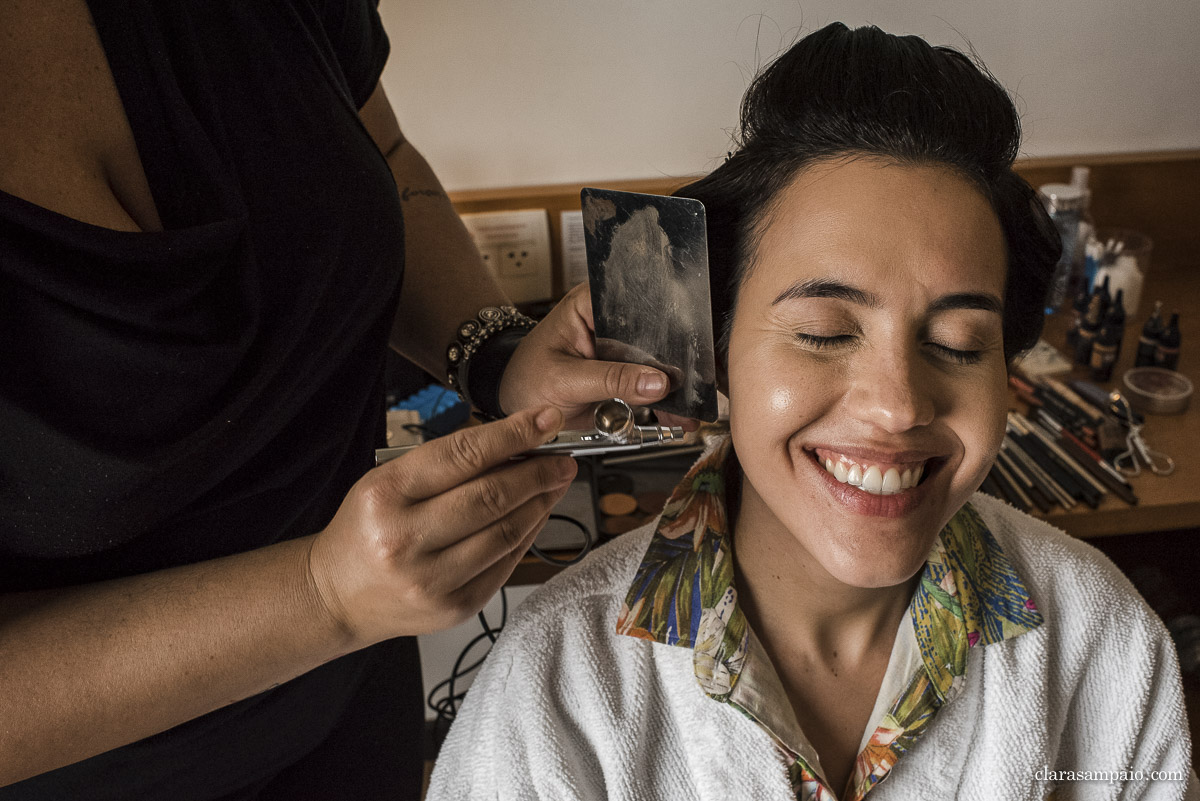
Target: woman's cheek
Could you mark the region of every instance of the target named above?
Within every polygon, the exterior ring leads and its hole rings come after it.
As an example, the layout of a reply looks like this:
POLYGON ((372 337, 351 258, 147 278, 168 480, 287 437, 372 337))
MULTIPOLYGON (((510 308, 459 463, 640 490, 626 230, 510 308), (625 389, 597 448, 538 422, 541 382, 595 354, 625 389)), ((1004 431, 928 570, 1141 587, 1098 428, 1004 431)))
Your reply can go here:
POLYGON ((792 388, 784 386, 777 386, 769 390, 766 400, 765 412, 773 418, 789 414, 796 406, 796 400, 795 392, 792 388))
POLYGON ((983 479, 993 462, 1004 437, 1007 412, 1007 373, 1001 370, 1001 375, 991 375, 986 382, 980 382, 978 390, 960 399, 954 414, 957 422, 952 426, 957 429, 965 447, 970 466, 967 472, 973 489, 983 479))
POLYGON ((743 351, 735 368, 730 374, 730 386, 731 414, 741 413, 744 418, 750 416, 760 425, 767 424, 772 420, 783 420, 794 414, 800 400, 796 381, 797 367, 794 358, 789 359, 776 348, 758 347, 743 351))

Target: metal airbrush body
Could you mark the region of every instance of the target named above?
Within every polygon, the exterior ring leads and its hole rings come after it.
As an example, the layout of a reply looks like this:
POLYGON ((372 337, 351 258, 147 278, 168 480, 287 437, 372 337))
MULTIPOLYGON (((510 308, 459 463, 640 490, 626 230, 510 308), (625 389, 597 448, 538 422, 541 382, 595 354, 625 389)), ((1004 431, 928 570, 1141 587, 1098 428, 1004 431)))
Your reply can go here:
MULTIPOLYGON (((616 452, 634 451, 656 446, 686 444, 684 430, 680 427, 666 427, 659 425, 636 426, 632 408, 622 400, 614 398, 600 403, 594 411, 594 430, 562 430, 553 440, 523 454, 517 458, 547 454, 564 454, 572 456, 599 455, 616 452)), ((376 449, 376 465, 399 457, 420 445, 376 449)))

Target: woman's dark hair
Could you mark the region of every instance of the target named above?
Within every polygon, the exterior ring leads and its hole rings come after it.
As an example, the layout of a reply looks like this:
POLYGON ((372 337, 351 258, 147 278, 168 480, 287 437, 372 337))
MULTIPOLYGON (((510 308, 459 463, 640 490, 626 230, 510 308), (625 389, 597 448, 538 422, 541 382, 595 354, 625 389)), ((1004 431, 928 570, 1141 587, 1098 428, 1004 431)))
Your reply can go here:
POLYGON ((706 207, 714 325, 719 327, 718 352, 725 355, 737 292, 752 258, 759 229, 777 195, 804 168, 816 162, 846 156, 876 157, 907 165, 939 165, 951 168, 975 185, 991 205, 1002 227, 1007 249, 1003 328, 1005 358, 1010 360, 1035 344, 1041 333, 1046 293, 1061 250, 1060 237, 1033 189, 1012 168, 1020 143, 1020 121, 1010 97, 986 70, 953 48, 932 46, 917 36, 893 36, 873 27, 853 29, 835 22, 801 39, 756 77, 743 98, 736 149, 720 168, 674 193, 702 201, 706 207))

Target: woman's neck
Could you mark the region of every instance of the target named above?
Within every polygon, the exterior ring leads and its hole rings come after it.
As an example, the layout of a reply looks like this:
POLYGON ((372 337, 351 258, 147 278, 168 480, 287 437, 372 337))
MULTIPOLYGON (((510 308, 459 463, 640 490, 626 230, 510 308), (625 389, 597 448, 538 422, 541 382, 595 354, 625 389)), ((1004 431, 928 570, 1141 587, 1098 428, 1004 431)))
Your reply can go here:
POLYGON ((919 580, 919 574, 901 585, 879 588, 849 587, 830 574, 774 515, 749 484, 742 485, 733 516, 733 550, 737 567, 739 603, 756 633, 774 658, 802 655, 816 663, 832 662, 851 665, 878 657, 882 649, 889 653, 896 631, 919 580))

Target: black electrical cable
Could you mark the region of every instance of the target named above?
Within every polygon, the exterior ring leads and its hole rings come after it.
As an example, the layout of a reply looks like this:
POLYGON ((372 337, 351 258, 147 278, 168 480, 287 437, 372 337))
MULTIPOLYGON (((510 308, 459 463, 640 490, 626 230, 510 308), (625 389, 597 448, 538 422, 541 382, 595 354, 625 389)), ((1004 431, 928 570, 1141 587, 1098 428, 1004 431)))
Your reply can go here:
MULTIPOLYGON (((481 666, 507 622, 508 604, 506 589, 502 587, 500 592, 501 600, 501 618, 499 626, 493 627, 482 610, 477 615, 483 631, 474 636, 461 651, 448 677, 433 687, 427 696, 426 704, 436 714, 434 736, 440 741, 455 717, 458 709, 466 695, 466 691, 456 692, 456 685, 481 666), (465 668, 463 664, 473 649, 483 640, 488 640, 489 650, 465 668), (446 695, 438 697, 444 689, 446 695)), ((580 521, 567 515, 551 514, 549 519, 563 521, 577 527, 584 534, 584 544, 578 553, 568 559, 559 559, 548 555, 535 546, 531 546, 530 552, 539 559, 554 566, 563 567, 578 563, 589 553, 593 546, 593 540, 590 530, 580 521)))
POLYGON ((542 561, 553 566, 566 567, 577 563, 587 556, 593 546, 593 542, 590 530, 580 521, 570 516, 559 514, 550 514, 549 520, 560 520, 576 526, 584 535, 584 544, 577 554, 567 559, 560 559, 550 556, 535 545, 530 547, 530 553, 542 561))
POLYGON ((436 431, 420 423, 404 423, 401 427, 409 433, 415 434, 424 437, 426 441, 433 439, 441 436, 441 432, 436 431))
POLYGON ((478 613, 478 618, 483 628, 484 633, 492 643, 496 642, 497 636, 503 629, 506 623, 508 610, 507 595, 504 587, 502 586, 500 591, 502 608, 501 613, 501 621, 499 627, 493 628, 487 619, 483 610, 478 613))
POLYGON ((481 610, 478 616, 484 630, 471 639, 458 656, 448 678, 440 682, 431 689, 427 697, 427 705, 436 715, 434 734, 439 741, 456 715, 459 706, 466 695, 466 691, 456 692, 456 684, 481 666, 490 651, 490 645, 506 624, 508 613, 508 603, 506 590, 503 586, 500 591, 501 603, 501 619, 499 627, 492 627, 481 610), (489 640, 489 650, 469 665, 463 668, 463 663, 473 648, 485 639, 489 640), (444 687, 447 694, 443 697, 437 697, 444 687))
POLYGON ((455 692, 456 683, 481 665, 486 658, 487 652, 468 667, 463 669, 462 664, 469 652, 480 642, 487 638, 483 632, 474 637, 462 651, 455 663, 448 678, 442 681, 431 690, 427 699, 427 704, 436 713, 435 736, 439 741, 453 720, 466 692, 455 692), (435 698, 442 688, 447 688, 446 695, 441 698, 435 698))

